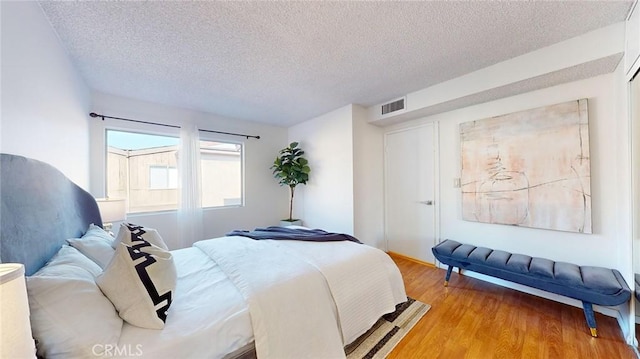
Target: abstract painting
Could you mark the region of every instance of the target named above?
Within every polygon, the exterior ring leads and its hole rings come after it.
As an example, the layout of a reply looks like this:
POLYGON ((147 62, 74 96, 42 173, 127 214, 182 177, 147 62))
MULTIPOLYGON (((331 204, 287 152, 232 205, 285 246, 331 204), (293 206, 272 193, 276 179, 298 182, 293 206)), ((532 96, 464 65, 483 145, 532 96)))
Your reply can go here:
POLYGON ((461 175, 462 203, 463 220, 592 234, 588 113, 587 98, 563 103, 460 124, 462 168, 461 175))

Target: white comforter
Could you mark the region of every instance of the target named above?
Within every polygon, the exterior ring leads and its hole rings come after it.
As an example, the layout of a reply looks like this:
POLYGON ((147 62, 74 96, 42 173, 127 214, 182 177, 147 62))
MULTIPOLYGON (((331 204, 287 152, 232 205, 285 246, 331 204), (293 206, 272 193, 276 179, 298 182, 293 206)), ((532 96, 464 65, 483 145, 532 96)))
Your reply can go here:
POLYGON ((258 357, 262 359, 277 358, 344 358, 343 346, 349 343, 370 328, 380 316, 393 311, 396 304, 406 301, 406 294, 400 273, 389 257, 378 249, 351 242, 313 242, 274 240, 258 241, 243 237, 231 237, 197 242, 194 246, 204 251, 218 264, 240 290, 249 305, 258 357))
POLYGON ((151 358, 221 358, 255 340, 258 358, 344 358, 343 347, 371 327, 380 316, 394 310, 395 304, 405 301, 406 296, 401 276, 396 266, 386 254, 374 248, 350 242, 313 243, 298 241, 258 241, 242 237, 225 237, 198 242, 191 248, 173 251, 178 274, 178 284, 165 327, 162 331, 145 329, 125 324, 118 346, 151 358))
POLYGON ((364 333, 384 314, 394 311, 396 304, 405 302, 407 298, 402 278, 398 268, 388 255, 377 249, 365 245, 361 245, 346 241, 329 243, 311 243, 299 241, 282 241, 284 245, 295 251, 300 256, 319 270, 328 282, 340 321, 344 345, 350 343, 364 333))

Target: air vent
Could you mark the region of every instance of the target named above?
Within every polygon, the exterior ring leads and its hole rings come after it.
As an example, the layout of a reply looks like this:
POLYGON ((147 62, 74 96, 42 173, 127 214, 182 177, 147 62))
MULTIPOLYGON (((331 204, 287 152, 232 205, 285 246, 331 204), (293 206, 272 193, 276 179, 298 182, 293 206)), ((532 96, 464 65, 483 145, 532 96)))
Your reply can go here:
POLYGON ((381 115, 384 115, 397 111, 405 109, 405 98, 404 98, 385 104, 381 105, 382 111, 381 115))

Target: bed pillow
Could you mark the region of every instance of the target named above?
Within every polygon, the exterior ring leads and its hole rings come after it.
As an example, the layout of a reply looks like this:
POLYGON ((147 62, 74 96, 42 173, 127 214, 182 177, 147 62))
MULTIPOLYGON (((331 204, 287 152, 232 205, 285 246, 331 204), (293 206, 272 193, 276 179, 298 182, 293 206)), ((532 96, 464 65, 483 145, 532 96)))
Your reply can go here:
POLYGON ((99 266, 76 249, 64 244, 48 263, 35 273, 33 275, 52 277, 74 278, 81 274, 87 274, 91 275, 86 279, 93 280, 103 271, 99 266), (83 270, 85 272, 77 272, 71 267, 76 267, 83 270))
POLYGON ((134 236, 133 245, 122 243, 117 247, 113 258, 102 274, 96 280, 98 285, 103 292, 112 302, 122 319, 131 324, 139 327, 151 329, 162 329, 166 320, 168 310, 172 302, 176 285, 177 274, 172 254, 168 251, 151 244, 143 239, 142 236, 134 236))
POLYGON ((97 264, 103 269, 108 265, 115 251, 113 247, 114 238, 100 227, 91 224, 87 232, 80 238, 75 238, 67 239, 68 243, 97 264))
POLYGON ((113 243, 113 248, 116 249, 120 243, 124 243, 128 245, 132 245, 132 242, 137 238, 141 238, 146 241, 155 246, 163 249, 168 250, 167 246, 160 235, 157 230, 130 223, 122 223, 115 241, 113 243))
POLYGON ((103 294, 95 282, 95 271, 100 269, 97 265, 72 247, 64 246, 48 264, 33 275, 26 278, 30 310, 30 318, 33 335, 37 342, 37 357, 56 358, 77 358, 104 357, 105 349, 108 345, 117 345, 121 333, 123 322, 112 304, 103 294))

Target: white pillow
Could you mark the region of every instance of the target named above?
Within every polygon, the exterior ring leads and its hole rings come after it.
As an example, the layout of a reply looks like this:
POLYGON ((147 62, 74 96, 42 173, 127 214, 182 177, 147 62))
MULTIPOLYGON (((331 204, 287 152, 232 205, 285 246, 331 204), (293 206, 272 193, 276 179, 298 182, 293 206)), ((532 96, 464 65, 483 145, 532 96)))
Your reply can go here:
POLYGON ((155 246, 165 250, 169 250, 167 246, 160 235, 157 230, 129 223, 122 223, 116 239, 113 243, 113 248, 116 249, 121 242, 131 246, 134 238, 141 238, 146 241, 155 246))
POLYGON ((37 353, 39 357, 54 358, 77 358, 104 357, 104 348, 110 345, 117 345, 121 332, 123 323, 112 304, 102 293, 95 282, 94 275, 97 265, 73 248, 65 246, 58 253, 45 267, 26 279, 29 299, 31 328, 37 343, 37 353), (84 268, 89 264, 90 271, 84 268), (80 264, 76 261, 80 257, 80 264))
POLYGON ((67 239, 68 243, 97 264, 103 269, 108 265, 115 251, 113 247, 114 238, 100 227, 91 224, 87 232, 80 238, 75 238, 67 239))
POLYGON ((99 287, 115 306, 121 318, 133 325, 150 329, 162 329, 166 320, 168 310, 172 302, 176 285, 177 276, 172 254, 168 251, 153 245, 143 240, 139 237, 134 237, 134 242, 132 246, 122 243, 116 249, 113 259, 96 281, 99 287))
POLYGON ((103 271, 99 266, 76 249, 67 245, 63 245, 47 264, 35 273, 32 275, 51 277, 76 278, 80 275, 84 275, 86 280, 94 280, 103 271), (79 272, 74 270, 73 266, 83 270, 79 272), (90 277, 86 275, 90 273, 90 277))

